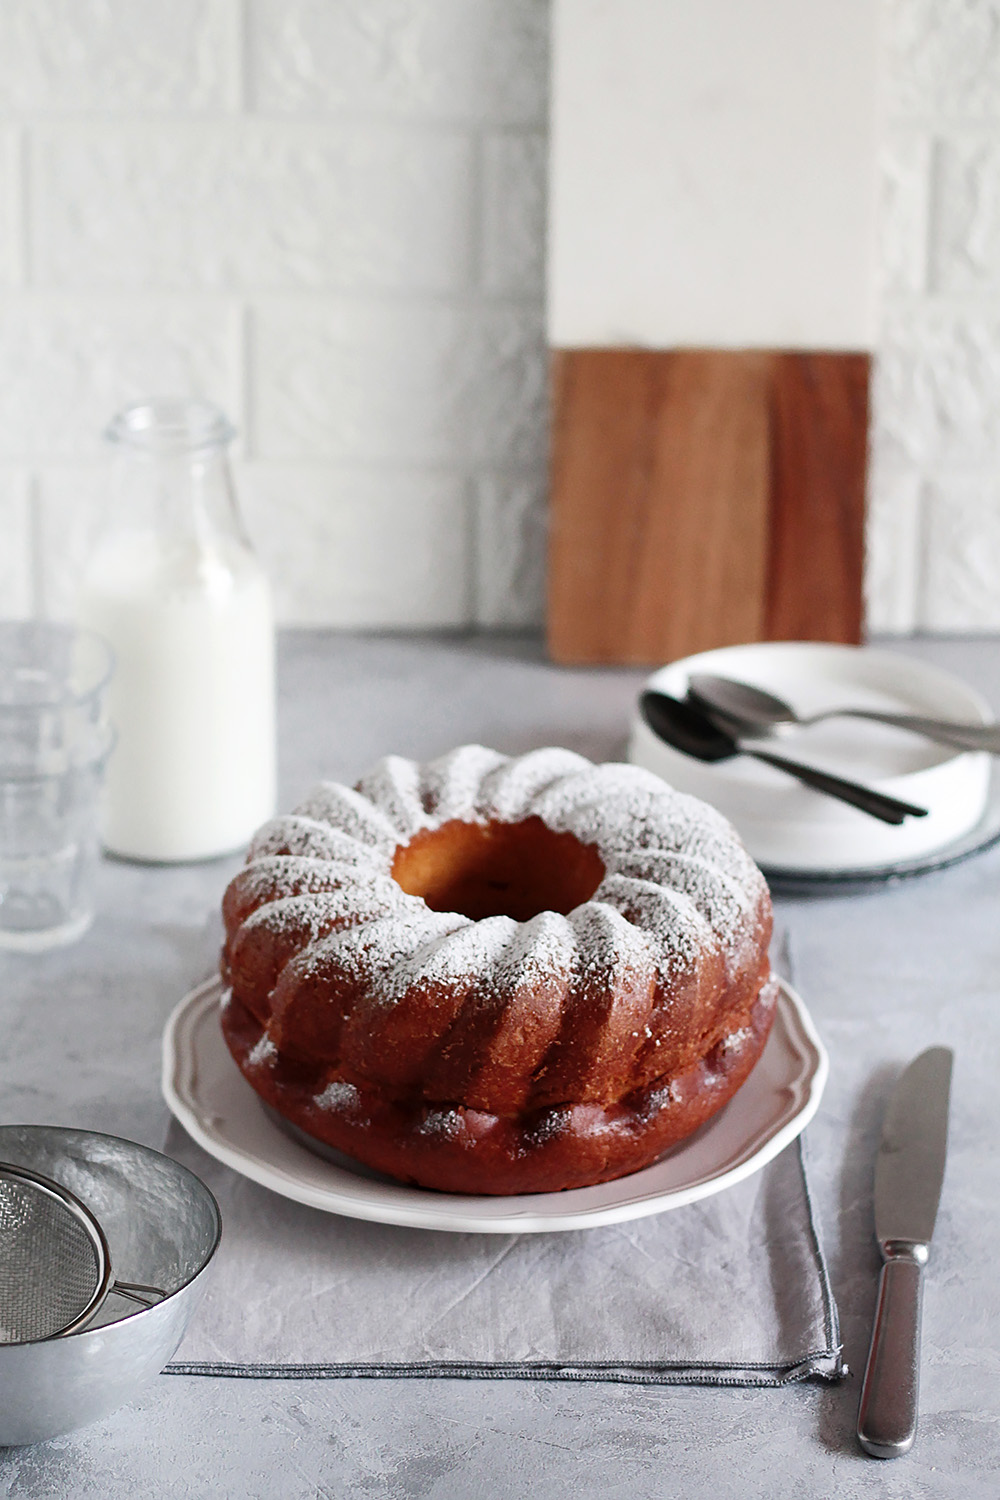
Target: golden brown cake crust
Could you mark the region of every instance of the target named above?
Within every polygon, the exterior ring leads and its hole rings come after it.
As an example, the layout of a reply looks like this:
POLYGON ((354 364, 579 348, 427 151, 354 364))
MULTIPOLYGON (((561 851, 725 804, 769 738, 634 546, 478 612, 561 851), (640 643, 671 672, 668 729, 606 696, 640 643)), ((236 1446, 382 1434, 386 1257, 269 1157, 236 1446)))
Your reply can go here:
POLYGON ((609 1106, 579 1104, 541 1108, 516 1117, 503 1117, 465 1107, 393 1102, 379 1092, 335 1081, 327 1083, 322 1069, 311 1069, 269 1056, 267 1048, 260 1049, 264 1028, 235 1000, 223 1011, 223 1032, 234 1057, 263 1100, 309 1136, 393 1178, 448 1192, 494 1195, 546 1192, 593 1185, 642 1169, 701 1126, 735 1094, 763 1052, 773 1017, 777 988, 773 980, 763 987, 735 1041, 720 1042, 664 1084, 652 1084, 609 1106))
POLYGON ((310 1136, 394 1177, 449 1191, 511 1194, 583 1186, 639 1170, 698 1127, 733 1095, 763 1050, 775 1006, 767 959, 772 916, 766 884, 729 825, 717 813, 633 766, 596 766, 567 751, 547 750, 511 759, 472 745, 425 767, 392 756, 351 789, 324 783, 296 813, 264 826, 224 899, 224 1033, 238 1065, 264 1100, 310 1136))

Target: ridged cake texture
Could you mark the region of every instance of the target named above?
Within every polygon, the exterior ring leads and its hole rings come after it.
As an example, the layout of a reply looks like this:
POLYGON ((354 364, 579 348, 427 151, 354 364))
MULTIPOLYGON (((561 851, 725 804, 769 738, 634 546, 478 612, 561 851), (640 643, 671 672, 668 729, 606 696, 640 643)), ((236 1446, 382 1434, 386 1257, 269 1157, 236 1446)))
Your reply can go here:
POLYGON ((764 1044, 775 1000, 766 957, 772 917, 766 883, 729 824, 715 811, 635 766, 594 764, 567 750, 547 749, 512 758, 479 746, 465 746, 424 766, 390 755, 352 787, 323 782, 293 813, 264 825, 224 899, 224 1032, 242 1070, 265 1100, 308 1134, 394 1176, 453 1191, 510 1193, 584 1185, 642 1167, 722 1105, 748 1073, 764 1044), (452 847, 468 862, 486 848, 496 868, 472 877, 478 918, 405 890, 406 870, 452 847), (536 888, 544 893, 550 863, 557 892, 566 864, 570 910, 530 909, 536 888), (511 869, 531 855, 528 896, 503 894, 511 869))

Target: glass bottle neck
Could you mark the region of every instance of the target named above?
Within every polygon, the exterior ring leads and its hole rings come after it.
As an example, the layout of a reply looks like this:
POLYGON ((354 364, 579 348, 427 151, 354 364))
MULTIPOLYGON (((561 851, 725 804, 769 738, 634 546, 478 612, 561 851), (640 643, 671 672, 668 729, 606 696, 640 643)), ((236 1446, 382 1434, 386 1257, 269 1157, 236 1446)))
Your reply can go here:
POLYGON ((208 548, 226 541, 249 548, 233 487, 226 449, 221 446, 190 451, 123 450, 116 455, 113 467, 112 496, 115 528, 147 531, 158 537, 164 545, 186 543, 208 548))
POLYGON ((113 418, 106 431, 107 440, 120 449, 153 454, 191 453, 206 449, 225 448, 235 435, 235 430, 223 412, 209 402, 196 398, 154 398, 127 406, 113 418))
POLYGON ((204 402, 154 401, 128 408, 113 420, 107 435, 115 448, 108 511, 95 554, 95 567, 120 572, 133 569, 164 587, 203 592, 226 588, 233 578, 258 567, 241 520, 226 452, 234 430, 220 411, 204 402))

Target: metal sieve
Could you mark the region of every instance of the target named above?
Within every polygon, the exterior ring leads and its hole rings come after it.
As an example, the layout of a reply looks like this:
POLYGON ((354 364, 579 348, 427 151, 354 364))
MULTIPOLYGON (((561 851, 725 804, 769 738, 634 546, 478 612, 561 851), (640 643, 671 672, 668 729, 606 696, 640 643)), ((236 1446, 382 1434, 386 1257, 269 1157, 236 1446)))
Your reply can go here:
POLYGON ((112 1291, 148 1307, 165 1294, 158 1289, 114 1280, 108 1242, 97 1219, 73 1192, 49 1178, 22 1166, 0 1162, 0 1344, 23 1344, 69 1334, 91 1319, 112 1291))

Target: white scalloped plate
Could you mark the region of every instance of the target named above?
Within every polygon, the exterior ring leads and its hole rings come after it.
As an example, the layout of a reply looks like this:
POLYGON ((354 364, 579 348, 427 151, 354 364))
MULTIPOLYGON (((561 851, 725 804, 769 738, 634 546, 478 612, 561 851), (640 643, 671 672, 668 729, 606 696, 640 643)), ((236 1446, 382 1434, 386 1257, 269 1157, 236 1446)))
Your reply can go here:
POLYGON ((231 1057, 217 1021, 222 984, 212 979, 188 994, 171 1015, 164 1032, 162 1090, 168 1106, 185 1129, 209 1154, 248 1178, 288 1198, 336 1214, 379 1222, 447 1231, 513 1233, 573 1230, 629 1220, 673 1209, 717 1193, 755 1173, 798 1136, 817 1110, 828 1073, 828 1058, 802 1000, 782 982, 774 1022, 765 1050, 750 1077, 730 1103, 698 1132, 651 1167, 609 1183, 557 1193, 504 1197, 454 1195, 408 1186, 371 1173, 341 1157, 336 1163, 301 1145, 275 1123, 231 1057))

